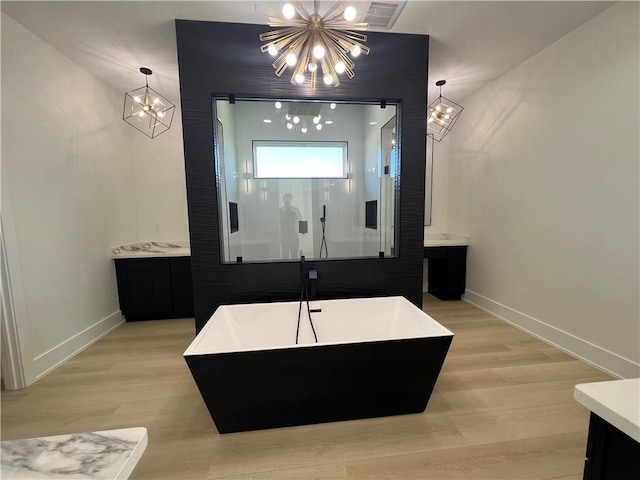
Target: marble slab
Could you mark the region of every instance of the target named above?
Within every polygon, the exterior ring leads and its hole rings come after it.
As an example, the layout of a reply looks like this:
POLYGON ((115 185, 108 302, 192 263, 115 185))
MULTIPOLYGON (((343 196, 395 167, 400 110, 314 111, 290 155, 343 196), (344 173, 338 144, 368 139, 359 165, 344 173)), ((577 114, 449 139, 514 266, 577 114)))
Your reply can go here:
POLYGON ((165 257, 190 256, 190 248, 188 242, 159 242, 154 241, 150 242, 139 242, 111 247, 112 258, 129 258, 152 257, 165 257))
POLYGON ((424 236, 424 247, 439 246, 469 246, 469 236, 467 235, 448 233, 433 233, 427 232, 427 227, 425 227, 424 236))
POLYGON ((128 478, 146 448, 148 440, 146 427, 135 427, 122 429, 13 440, 1 441, 1 465, 0 476, 3 480, 14 479, 27 479, 31 480, 44 479, 58 479, 73 480, 77 479, 118 480, 128 478))
POLYGON ((640 442, 640 378, 618 380, 580 384, 576 385, 573 398, 597 415, 635 440, 640 442))

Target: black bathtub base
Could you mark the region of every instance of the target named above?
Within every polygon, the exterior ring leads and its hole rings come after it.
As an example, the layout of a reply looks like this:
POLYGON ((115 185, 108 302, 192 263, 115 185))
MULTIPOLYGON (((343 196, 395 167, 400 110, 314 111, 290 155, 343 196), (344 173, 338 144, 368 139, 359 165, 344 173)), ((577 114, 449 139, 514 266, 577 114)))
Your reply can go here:
POLYGON ((452 340, 452 336, 445 336, 349 344, 313 346, 257 351, 184 356, 219 433, 228 433, 406 414, 419 413, 425 410, 452 340))

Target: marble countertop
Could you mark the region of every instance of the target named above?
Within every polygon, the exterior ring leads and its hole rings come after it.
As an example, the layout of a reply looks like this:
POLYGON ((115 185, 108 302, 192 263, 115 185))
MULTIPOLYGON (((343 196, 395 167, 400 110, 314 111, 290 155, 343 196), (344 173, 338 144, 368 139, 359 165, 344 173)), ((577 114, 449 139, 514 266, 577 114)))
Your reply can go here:
POLYGON ((188 242, 157 242, 140 242, 111 247, 112 258, 116 259, 131 258, 156 257, 167 257, 190 256, 191 252, 188 242))
POLYGON ((424 236, 424 247, 439 246, 469 246, 469 236, 465 235, 449 233, 428 233, 425 227, 424 236))
POLYGON ((0 442, 1 450, 1 465, 0 476, 3 480, 16 479, 27 479, 31 480, 42 479, 62 479, 66 480, 85 479, 103 480, 110 479, 127 479, 144 452, 148 441, 146 428, 136 427, 121 429, 4 441, 0 442))
POLYGON ((574 397, 577 401, 597 415, 640 443, 640 378, 589 383, 575 385, 574 397))
MULTIPOLYGON (((149 242, 138 242, 111 247, 111 255, 113 259, 137 258, 152 257, 169 257, 190 256, 191 253, 189 243, 185 241, 167 242, 160 242, 153 241, 149 242)), ((424 236, 424 247, 451 246, 469 246, 469 236, 465 235, 449 233, 428 233, 425 227, 424 236)))

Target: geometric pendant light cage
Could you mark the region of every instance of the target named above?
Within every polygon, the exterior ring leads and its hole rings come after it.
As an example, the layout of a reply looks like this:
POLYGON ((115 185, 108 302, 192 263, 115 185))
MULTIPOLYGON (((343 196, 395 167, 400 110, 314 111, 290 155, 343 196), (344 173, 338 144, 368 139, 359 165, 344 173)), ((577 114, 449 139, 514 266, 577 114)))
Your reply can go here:
POLYGON ((439 97, 428 106, 427 115, 427 134, 433 137, 436 141, 440 142, 451 130, 458 119, 463 109, 462 106, 442 96, 441 92, 442 86, 446 84, 446 80, 440 80, 435 84, 440 87, 440 92, 439 97))
POLYGON ((173 116, 175 109, 175 105, 157 92, 148 86, 148 76, 152 74, 151 70, 145 67, 141 67, 139 71, 145 75, 146 85, 137 89, 130 91, 125 94, 123 115, 123 119, 138 130, 151 138, 155 137, 168 130, 171 126, 173 116))

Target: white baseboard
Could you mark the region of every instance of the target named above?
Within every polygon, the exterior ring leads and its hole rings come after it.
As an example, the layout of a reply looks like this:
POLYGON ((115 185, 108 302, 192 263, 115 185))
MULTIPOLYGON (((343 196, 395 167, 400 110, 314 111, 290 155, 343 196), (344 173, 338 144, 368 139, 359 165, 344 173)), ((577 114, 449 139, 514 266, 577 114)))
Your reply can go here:
POLYGON ((34 371, 38 372, 35 379, 38 380, 103 337, 115 328, 125 322, 120 309, 112 314, 97 322, 33 359, 34 371))
POLYGON ((640 372, 640 365, 632 361, 576 336, 570 333, 557 328, 516 310, 467 289, 464 295, 463 300, 520 329, 548 344, 553 346, 617 378, 637 378, 640 372))

